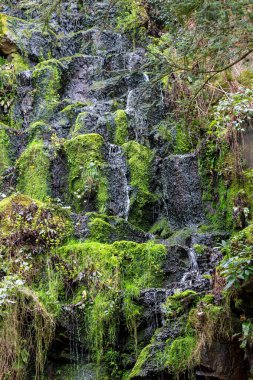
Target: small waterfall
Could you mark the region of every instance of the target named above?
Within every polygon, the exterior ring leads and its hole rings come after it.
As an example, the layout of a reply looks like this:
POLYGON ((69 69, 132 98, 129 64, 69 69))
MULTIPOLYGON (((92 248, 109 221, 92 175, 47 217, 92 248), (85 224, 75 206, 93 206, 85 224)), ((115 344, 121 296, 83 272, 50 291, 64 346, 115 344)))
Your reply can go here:
POLYGON ((144 73, 143 74, 144 80, 145 82, 149 82, 150 80, 148 74, 144 73))
POLYGON ((199 269, 197 261, 197 256, 195 251, 194 248, 190 248, 188 251, 189 258, 191 271, 194 271, 199 272, 199 269))
POLYGON ((199 268, 197 260, 197 256, 195 251, 194 248, 190 248, 188 249, 189 265, 189 271, 185 272, 180 282, 183 283, 187 281, 193 282, 192 281, 193 278, 198 278, 199 276, 199 268))
POLYGON ((108 159, 109 163, 110 195, 110 208, 114 215, 124 218, 126 220, 128 220, 129 213, 130 209, 130 205, 129 188, 127 178, 127 167, 126 160, 122 151, 121 147, 109 143, 109 157, 108 159))

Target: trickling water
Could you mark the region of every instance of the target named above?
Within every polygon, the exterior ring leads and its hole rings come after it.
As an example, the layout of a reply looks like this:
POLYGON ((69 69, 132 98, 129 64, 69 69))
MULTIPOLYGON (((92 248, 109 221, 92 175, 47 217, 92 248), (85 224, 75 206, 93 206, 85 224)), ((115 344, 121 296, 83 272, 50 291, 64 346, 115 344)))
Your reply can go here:
POLYGON ((114 215, 125 218, 127 221, 129 214, 130 209, 130 205, 129 188, 127 178, 127 166, 125 157, 121 147, 109 143, 109 155, 108 159, 109 165, 110 197, 110 208, 114 215))
POLYGON ((148 74, 144 73, 143 74, 143 75, 145 82, 149 82, 150 79, 149 78, 148 74))
POLYGON ((196 271, 199 272, 199 269, 197 261, 197 256, 195 251, 194 248, 190 248, 188 251, 189 259, 190 263, 190 267, 192 271, 196 271))
POLYGON ((189 271, 185 272, 181 280, 181 283, 183 283, 186 281, 192 281, 193 278, 199 276, 199 268, 197 260, 197 256, 195 251, 194 248, 190 248, 188 249, 189 265, 189 271))

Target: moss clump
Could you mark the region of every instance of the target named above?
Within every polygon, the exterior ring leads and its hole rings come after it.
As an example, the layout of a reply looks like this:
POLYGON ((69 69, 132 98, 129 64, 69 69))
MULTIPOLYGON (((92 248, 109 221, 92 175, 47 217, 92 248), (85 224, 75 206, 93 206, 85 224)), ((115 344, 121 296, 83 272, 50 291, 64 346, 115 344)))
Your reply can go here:
POLYGON ((27 61, 24 57, 17 53, 13 53, 11 56, 11 63, 14 67, 15 73, 17 74, 23 71, 28 70, 29 70, 29 65, 27 61))
POLYGON ((177 125, 176 129, 175 144, 173 148, 174 153, 177 154, 183 154, 191 151, 191 142, 188 130, 184 127, 179 125, 177 125))
POLYGON ((49 175, 50 161, 48 153, 45 148, 43 141, 34 141, 29 145, 19 158, 17 162, 18 174, 18 182, 17 189, 21 192, 33 198, 43 201, 47 199, 50 194, 49 187, 49 175))
POLYGON ((66 141, 65 145, 65 149, 68 161, 69 169, 69 196, 70 200, 78 212, 79 211, 84 210, 87 203, 92 204, 93 201, 95 207, 101 212, 105 211, 107 200, 107 180, 104 173, 105 165, 103 154, 103 149, 104 141, 101 135, 95 134, 89 134, 85 135, 80 135, 70 140, 66 141))
POLYGON ((58 254, 63 260, 68 262, 68 266, 72 267, 71 272, 74 279, 82 267, 85 274, 85 286, 87 292, 83 306, 86 316, 85 321, 86 325, 87 341, 93 353, 94 358, 97 362, 101 361, 105 352, 113 348, 117 340, 118 335, 119 319, 124 320, 132 337, 134 345, 137 345, 137 328, 139 324, 141 316, 140 308, 135 302, 139 295, 142 288, 159 286, 161 278, 163 261, 166 254, 166 250, 164 246, 151 243, 139 244, 133 242, 122 241, 111 244, 103 244, 96 242, 88 242, 72 244, 62 247, 58 249, 58 254))
POLYGON ((150 344, 143 348, 139 355, 137 360, 129 376, 129 379, 135 378, 140 375, 140 374, 145 363, 150 361, 151 358, 152 360, 152 344, 150 344))
POLYGON ((10 165, 10 154, 9 156, 10 148, 10 143, 6 125, 0 123, 0 177, 2 176, 4 172, 10 165))
POLYGON ((147 204, 151 205, 158 198, 150 192, 151 165, 153 158, 153 152, 148 148, 134 141, 130 141, 130 142, 123 144, 122 147, 126 155, 128 164, 130 168, 130 183, 133 189, 132 193, 130 197, 131 206, 129 220, 130 222, 139 226, 144 226, 148 224, 147 220, 144 220, 145 215, 145 211, 147 208, 147 204))
POLYGON ((169 223, 166 217, 165 217, 161 219, 157 220, 150 230, 150 233, 153 234, 157 235, 164 239, 168 238, 172 233, 169 223))
POLYGON ((114 143, 118 145, 122 145, 127 141, 128 133, 128 122, 126 112, 123 110, 120 109, 116 111, 114 116, 116 128, 115 131, 114 139, 114 143))
POLYGON ((58 105, 59 101, 59 92, 61 85, 61 75, 60 71, 61 65, 58 60, 51 60, 47 61, 44 61, 36 66, 33 72, 32 77, 33 83, 36 90, 35 92, 34 105, 34 121, 38 121, 42 120, 46 121, 52 116, 58 105))
POLYGON ((218 340, 222 339, 226 341, 230 341, 232 334, 231 314, 229 309, 226 305, 222 306, 217 306, 212 304, 210 298, 200 300, 196 308, 191 309, 188 319, 188 326, 194 329, 196 333, 197 342, 196 351, 199 355, 204 351, 206 346, 210 347, 213 342, 217 339, 218 340))
POLYGON ((207 248, 205 245, 201 244, 194 244, 193 247, 195 251, 197 254, 197 255, 201 255, 204 254, 207 248))
POLYGON ((191 369, 198 364, 198 360, 196 360, 195 352, 196 348, 196 344, 197 342, 196 337, 192 336, 186 336, 184 337, 180 337, 174 340, 170 346, 168 352, 168 357, 165 365, 169 367, 169 371, 173 372, 175 375, 186 372, 186 371, 191 369))
POLYGON ((109 242, 108 241, 113 227, 107 222, 103 220, 100 218, 94 218, 88 223, 88 227, 90 231, 89 235, 89 239, 93 241, 97 241, 103 243, 109 242))
POLYGON ((11 38, 12 33, 9 27, 8 22, 13 19, 12 17, 5 15, 7 14, 0 13, 0 50, 6 55, 8 55, 14 52, 16 52, 17 49, 11 38))
POLYGON ((196 301, 198 295, 195 291, 191 290, 185 290, 187 291, 177 293, 167 298, 165 303, 163 306, 164 309, 167 317, 173 317, 177 316, 181 314, 185 311, 186 306, 190 307, 189 306, 189 302, 191 304, 196 301), (187 303, 185 303, 185 299, 187 299, 190 301, 187 303))
POLYGON ((112 242, 124 240, 131 241, 142 242, 146 240, 147 236, 145 232, 139 228, 134 226, 123 219, 118 217, 105 215, 100 213, 94 212, 90 212, 86 214, 89 231, 87 237, 91 241, 107 242, 112 242))

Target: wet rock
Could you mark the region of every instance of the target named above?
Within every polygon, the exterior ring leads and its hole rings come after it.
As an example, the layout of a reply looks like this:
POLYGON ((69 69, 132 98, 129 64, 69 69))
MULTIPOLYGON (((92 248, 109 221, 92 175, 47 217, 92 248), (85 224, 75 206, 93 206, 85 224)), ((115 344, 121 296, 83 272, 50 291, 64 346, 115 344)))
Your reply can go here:
POLYGON ((124 240, 129 241, 134 241, 140 243, 147 241, 150 237, 150 235, 121 218, 111 216, 107 217, 105 215, 101 215, 94 213, 88 213, 85 215, 72 214, 72 219, 74 223, 75 232, 75 236, 79 239, 84 240, 88 238, 94 237, 92 234, 97 231, 96 222, 105 222, 107 229, 108 227, 106 238, 108 243, 124 240), (93 225, 94 229, 93 231, 91 227, 94 221, 93 225))
POLYGON ((172 226, 179 228, 200 223, 203 219, 203 212, 201 186, 198 171, 198 164, 196 156, 193 154, 187 154, 183 155, 172 155, 165 159, 163 164, 162 177, 163 197, 165 202, 168 219, 172 226))
POLYGON ((230 343, 214 342, 211 347, 206 349, 202 356, 201 361, 200 368, 196 370, 196 378, 199 380, 205 379, 224 380, 246 380, 247 378, 243 364, 243 356, 242 352, 237 344, 230 343))

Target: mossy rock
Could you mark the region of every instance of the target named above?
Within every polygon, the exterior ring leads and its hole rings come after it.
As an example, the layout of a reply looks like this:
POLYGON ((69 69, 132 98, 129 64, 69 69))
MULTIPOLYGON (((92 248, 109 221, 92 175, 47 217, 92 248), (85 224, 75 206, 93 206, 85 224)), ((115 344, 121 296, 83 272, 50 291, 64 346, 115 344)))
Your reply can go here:
POLYGON ((16 165, 18 170, 18 178, 17 189, 21 192, 31 197, 39 200, 44 201, 50 196, 50 160, 49 153, 46 149, 44 144, 42 140, 32 142, 21 155, 17 161, 16 165))
POLYGON ((122 145, 127 142, 128 136, 128 122, 127 115, 125 111, 121 109, 119 109, 115 112, 114 116, 115 124, 114 143, 117 145, 122 145))
POLYGON ((0 124, 0 177, 2 176, 5 170, 9 167, 11 163, 10 156, 10 141, 8 131, 8 127, 5 125, 1 123, 0 124))
POLYGON ((43 121, 39 121, 33 123, 28 127, 26 131, 29 137, 29 141, 31 142, 34 141, 38 141, 45 140, 49 139, 52 133, 52 130, 50 126, 44 122, 43 121))
POLYGON ((122 240, 133 241, 140 243, 145 242, 150 237, 144 231, 121 218, 116 217, 112 216, 108 216, 104 214, 92 213, 86 213, 87 221, 88 233, 86 237, 87 238, 92 241, 97 241, 103 243, 109 242, 111 243, 122 240))
POLYGON ((104 157, 104 141, 101 135, 97 134, 87 134, 75 137, 65 142, 65 150, 68 162, 69 170, 69 199, 77 211, 81 211, 91 206, 95 210, 103 212, 106 210, 108 185, 105 173, 106 165, 104 157))
POLYGON ((144 229, 150 228, 148 219, 146 213, 147 209, 152 207, 151 205, 157 200, 157 196, 150 192, 151 170, 151 165, 153 160, 154 154, 151 149, 134 141, 130 141, 122 145, 123 150, 125 153, 130 170, 130 183, 132 190, 130 197, 130 212, 129 221, 134 224, 144 229))
POLYGON ((122 319, 127 327, 133 338, 141 318, 141 307, 134 302, 139 295, 142 288, 155 287, 161 285, 162 273, 162 268, 167 249, 163 246, 152 242, 141 244, 129 241, 119 241, 112 244, 104 244, 96 242, 87 241, 82 243, 71 243, 58 249, 57 254, 64 264, 71 269, 71 276, 80 287, 76 292, 80 294, 79 289, 83 292, 83 278, 87 279, 84 298, 80 300, 79 307, 85 310, 86 332, 87 343, 91 351, 96 362, 101 362, 106 352, 106 348, 114 346, 117 340, 119 329, 119 320, 122 319), (80 275, 80 268, 82 268, 82 272, 80 275))
POLYGON ((169 318, 174 317, 180 315, 186 311, 192 304, 196 303, 197 299, 198 299, 198 295, 195 291, 191 290, 184 290, 186 291, 176 293, 173 295, 168 297, 163 307, 166 317, 169 318))
POLYGON ((59 91, 61 87, 61 70, 62 66, 60 62, 54 59, 46 61, 37 64, 32 74, 32 80, 35 91, 34 106, 34 110, 33 121, 46 121, 50 119, 54 113, 59 104, 59 91))

